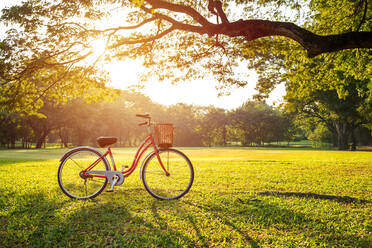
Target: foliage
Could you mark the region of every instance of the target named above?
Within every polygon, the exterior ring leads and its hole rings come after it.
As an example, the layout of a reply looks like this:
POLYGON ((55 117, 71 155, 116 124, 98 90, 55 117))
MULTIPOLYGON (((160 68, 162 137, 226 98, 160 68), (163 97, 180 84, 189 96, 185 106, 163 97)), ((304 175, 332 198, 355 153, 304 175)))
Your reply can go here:
MULTIPOLYGON (((322 0, 296 1, 278 1, 274 0, 256 1, 229 0, 225 1, 166 1, 156 0, 136 1, 126 0, 82 1, 39 1, 27 0, 22 5, 4 9, 1 21, 9 25, 7 36, 1 43, 1 81, 6 85, 20 85, 35 88, 30 80, 37 75, 42 75, 43 82, 50 85, 55 83, 49 74, 58 75, 67 73, 71 77, 64 80, 69 85, 73 77, 78 78, 81 73, 91 80, 99 75, 100 60, 110 61, 117 59, 140 58, 144 66, 153 68, 144 76, 143 81, 156 79, 177 81, 212 76, 220 83, 221 90, 234 84, 239 86, 246 85, 247 71, 236 73, 241 61, 245 61, 261 75, 258 88, 266 94, 278 83, 282 72, 281 65, 287 54, 303 52, 298 45, 276 36, 286 36, 296 40, 305 47, 304 43, 315 44, 312 40, 320 38, 323 42, 337 38, 337 34, 353 31, 354 36, 361 34, 370 35, 371 5, 366 0, 348 1, 334 0, 330 3, 322 0), (92 52, 92 43, 96 40, 106 41, 106 51, 93 62, 85 63, 92 52), (310 30, 322 35, 330 34, 335 36, 323 38, 319 35, 307 40, 306 35, 310 35, 310 30), (305 36, 299 40, 291 35, 303 32, 305 36), (120 23, 116 24, 116 16, 120 16, 120 23), (256 40, 254 39, 265 36, 275 36, 256 40)), ((359 80, 370 75, 370 66, 363 74, 359 69, 363 68, 370 59, 364 55, 370 51, 366 50, 352 50, 334 54, 340 57, 351 54, 358 54, 343 64, 335 67, 348 68, 348 73, 359 80)), ((299 56, 300 60, 296 65, 301 67, 306 61, 303 56, 299 56)), ((80 89, 95 83, 86 81, 80 85, 80 89)), ((328 57, 333 55, 324 55, 319 58, 328 57)), ((341 35, 340 41, 346 38, 341 35)), ((328 48, 333 50, 335 45, 328 48)))
MULTIPOLYGON (((191 159, 195 168, 196 177, 190 192, 185 197, 175 201, 159 201, 154 199, 146 192, 138 175, 138 170, 112 193, 103 193, 93 201, 72 201, 62 194, 56 181, 56 172, 59 158, 67 150, 36 150, 0 151, 0 247, 85 247, 89 246, 110 247, 249 247, 371 247, 372 243, 370 232, 371 220, 369 216, 372 205, 370 182, 371 174, 371 152, 354 152, 324 151, 265 149, 212 148, 214 149, 182 149, 191 159)), ((133 159, 134 149, 113 149, 117 163, 133 159)))
POLYGON ((238 108, 234 111, 232 120, 233 122, 233 127, 242 130, 241 139, 243 145, 249 145, 256 144, 260 145, 266 142, 278 141, 283 140, 287 140, 289 132, 290 126, 286 119, 282 116, 280 112, 267 105, 262 103, 252 102, 247 102, 238 108))
POLYGON ((203 138, 203 143, 207 146, 220 145, 227 146, 228 133, 227 132, 228 126, 232 121, 231 114, 224 109, 212 107, 205 108, 205 112, 202 117, 198 131, 203 138))
MULTIPOLYGON (((339 149, 347 149, 349 136, 353 134, 354 131, 358 126, 367 124, 372 121, 370 113, 372 112, 371 92, 368 85, 372 82, 370 78, 364 78, 363 73, 360 73, 362 79, 356 79, 356 76, 351 76, 348 70, 342 70, 338 68, 341 62, 336 59, 331 61, 325 60, 320 60, 315 62, 311 62, 305 66, 295 68, 286 75, 288 79, 287 83, 286 108, 290 111, 300 112, 311 117, 315 117, 324 123, 337 139, 339 149)), ((365 66, 370 67, 365 62, 365 66)))
MULTIPOLYGON (((266 105, 253 102, 249 102, 233 111, 211 107, 204 107, 182 104, 178 104, 167 107, 155 103, 141 93, 126 91, 121 91, 120 96, 109 102, 95 102, 87 103, 81 98, 72 98, 66 103, 59 103, 44 99, 44 105, 39 110, 37 115, 27 115, 21 116, 13 112, 14 117, 22 121, 22 128, 27 128, 33 131, 22 135, 20 130, 14 132, 14 136, 2 136, 4 146, 18 140, 26 138, 28 142, 36 142, 36 148, 41 148, 43 143, 60 141, 63 146, 76 145, 96 145, 96 137, 101 136, 118 136, 118 146, 137 146, 145 136, 145 129, 137 126, 138 120, 134 115, 140 113, 150 113, 156 122, 171 123, 175 126, 174 145, 179 146, 225 146, 233 143, 247 145, 263 145, 265 142, 291 140, 291 122, 285 114, 266 105), (248 129, 252 130, 252 135, 261 135, 253 140, 247 141, 245 135, 248 129), (254 111, 248 111, 250 105, 254 111)), ((0 123, 0 127, 4 130, 9 128, 7 122, 0 123)))
MULTIPOLYGON (((259 73, 259 80, 257 86, 259 93, 256 98, 261 100, 267 97, 274 87, 281 83, 285 83, 287 93, 285 97, 285 108, 291 112, 307 115, 311 124, 311 118, 316 117, 326 125, 334 139, 333 143, 341 149, 348 149, 348 142, 354 143, 354 130, 360 125, 369 125, 371 121, 371 88, 372 82, 371 75, 372 67, 370 62, 372 57, 371 50, 361 50, 341 51, 336 53, 319 55, 315 58, 308 58, 300 46, 289 40, 280 38, 264 41, 257 41, 252 44, 241 46, 249 60, 249 68, 255 68, 259 73)), ((309 1, 309 7, 312 12, 312 18, 305 24, 309 29, 319 34, 340 33, 349 30, 370 30, 371 19, 365 18, 371 10, 371 5, 364 1, 309 1), (335 7, 340 9, 335 11, 335 7)))

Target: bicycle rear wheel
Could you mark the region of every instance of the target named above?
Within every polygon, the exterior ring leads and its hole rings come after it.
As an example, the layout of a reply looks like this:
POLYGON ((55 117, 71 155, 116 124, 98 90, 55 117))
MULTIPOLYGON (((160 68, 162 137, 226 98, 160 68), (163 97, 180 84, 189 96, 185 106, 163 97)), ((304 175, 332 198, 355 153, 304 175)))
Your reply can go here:
POLYGON ((174 149, 165 149, 159 151, 159 155, 163 164, 169 175, 167 176, 161 166, 155 153, 150 156, 145 163, 142 172, 142 180, 146 190, 154 197, 158 199, 178 199, 187 193, 190 189, 192 185, 194 177, 194 170, 192 164, 186 155, 179 151, 174 149))
POLYGON ((97 164, 93 168, 93 170, 110 170, 110 166, 105 159, 100 159, 101 155, 97 150, 87 147, 80 147, 82 148, 77 148, 64 157, 59 167, 58 172, 58 182, 61 189, 65 194, 71 198, 80 199, 86 199, 93 198, 100 194, 103 191, 107 184, 107 178, 103 177, 90 177, 84 176, 81 172, 92 164, 97 161, 97 164))

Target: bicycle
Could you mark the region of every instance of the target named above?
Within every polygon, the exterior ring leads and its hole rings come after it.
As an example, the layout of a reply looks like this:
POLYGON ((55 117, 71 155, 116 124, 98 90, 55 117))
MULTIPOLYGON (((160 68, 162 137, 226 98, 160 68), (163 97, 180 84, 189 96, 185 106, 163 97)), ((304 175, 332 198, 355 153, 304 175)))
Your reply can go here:
POLYGON ((121 171, 117 170, 113 155, 110 146, 118 141, 116 137, 101 137, 97 138, 98 145, 102 148, 107 146, 107 151, 103 154, 98 150, 94 148, 86 146, 82 146, 74 148, 65 153, 60 160, 60 165, 58 171, 58 182, 61 189, 68 197, 78 199, 91 199, 99 195, 105 188, 108 182, 112 185, 108 192, 113 192, 115 186, 119 186, 124 182, 125 178, 131 175, 138 165, 141 158, 147 149, 152 147, 153 151, 149 152, 142 161, 140 169, 140 177, 148 193, 154 197, 161 200, 172 199, 177 199, 185 195, 191 188, 194 178, 194 170, 191 161, 186 155, 179 151, 171 148, 173 143, 173 124, 164 124, 151 122, 151 116, 149 114, 136 116, 147 120, 138 126, 148 126, 149 134, 139 146, 132 163, 130 167, 124 165, 121 171), (112 171, 107 156, 111 157, 112 171), (155 140, 153 135, 155 130, 155 140))

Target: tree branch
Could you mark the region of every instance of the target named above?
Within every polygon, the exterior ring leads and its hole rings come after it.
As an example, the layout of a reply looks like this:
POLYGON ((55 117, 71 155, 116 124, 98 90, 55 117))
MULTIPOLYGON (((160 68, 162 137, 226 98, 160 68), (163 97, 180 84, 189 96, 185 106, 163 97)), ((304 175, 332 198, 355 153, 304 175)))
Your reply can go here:
POLYGON ((146 0, 152 7, 152 9, 165 9, 174 12, 182 13, 187 15, 193 18, 195 21, 203 26, 208 26, 213 24, 211 23, 198 12, 194 9, 188 6, 179 4, 175 4, 161 0, 146 0))
POLYGON ((111 31, 126 30, 136 29, 139 28, 144 25, 157 19, 159 19, 155 17, 151 17, 153 18, 146 19, 140 23, 136 25, 130 26, 121 26, 113 28, 110 28, 102 30, 86 30, 88 31, 100 33, 103 33, 111 31))
POLYGON ((346 49, 359 48, 372 48, 372 32, 350 32, 342 34, 334 35, 320 36, 315 34, 292 23, 286 22, 275 22, 263 20, 248 20, 242 21, 243 20, 226 24, 214 25, 213 29, 209 33, 216 34, 224 34, 231 37, 243 36, 249 41, 264 37, 273 36, 283 36, 291 39, 301 44, 308 52, 308 57, 314 57, 319 54, 338 51, 346 49))
POLYGON ((228 19, 225 13, 222 8, 222 2, 219 0, 209 0, 208 6, 208 10, 212 13, 216 15, 221 18, 222 23, 229 23, 228 19))
POLYGON ((65 78, 66 76, 70 70, 72 66, 72 63, 64 72, 64 73, 53 82, 41 92, 41 94, 35 98, 33 102, 35 103, 38 100, 45 95, 45 93, 55 85, 65 78))
POLYGON ((366 18, 367 11, 368 7, 368 2, 367 0, 363 0, 364 4, 365 3, 363 15, 361 20, 356 30, 357 31, 359 31, 364 22, 365 22, 366 18))
MULTIPOLYGON (((190 32, 195 32, 201 34, 207 34, 210 36, 221 34, 233 37, 243 37, 249 41, 264 37, 275 36, 283 36, 291 39, 302 45, 307 51, 309 57, 314 57, 320 54, 348 49, 359 48, 372 48, 372 32, 351 32, 340 34, 323 36, 317 35, 292 23, 286 22, 276 22, 264 20, 241 20, 234 22, 229 22, 225 14, 222 9, 222 4, 220 0, 210 1, 214 4, 210 8, 217 12, 222 20, 222 24, 214 24, 210 22, 195 10, 188 6, 166 2, 163 0, 146 0, 152 7, 152 9, 165 9, 174 12, 186 14, 202 25, 200 26, 191 25, 179 22, 168 16, 158 13, 154 13, 154 16, 172 23, 174 29, 190 32)), ((154 12, 143 6, 141 8, 150 14, 154 12)))
POLYGON ((142 39, 134 40, 129 40, 118 42, 118 43, 111 46, 110 48, 114 48, 123 45, 136 44, 150 42, 161 38, 162 37, 175 30, 175 29, 173 26, 168 29, 152 37, 142 39))
POLYGON ((143 6, 140 8, 145 11, 147 13, 151 14, 158 19, 164 20, 170 23, 171 23, 174 28, 179 30, 197 33, 202 34, 206 34, 207 32, 206 28, 205 28, 202 26, 197 26, 189 24, 187 24, 177 21, 174 19, 166 15, 159 13, 153 13, 152 10, 143 6))

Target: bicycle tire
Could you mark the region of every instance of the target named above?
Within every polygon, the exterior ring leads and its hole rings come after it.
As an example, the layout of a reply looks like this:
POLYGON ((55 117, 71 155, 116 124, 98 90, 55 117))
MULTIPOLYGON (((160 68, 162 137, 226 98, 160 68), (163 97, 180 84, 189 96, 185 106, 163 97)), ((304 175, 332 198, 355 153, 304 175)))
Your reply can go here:
POLYGON ((145 188, 149 194, 158 199, 163 200, 169 200, 178 199, 188 193, 193 183, 194 177, 194 170, 191 162, 187 156, 181 152, 175 149, 163 149, 159 151, 159 155, 163 163, 170 175, 168 177, 160 165, 155 152, 152 153, 146 161, 142 170, 142 180, 145 188))
MULTIPOLYGON (((102 156, 100 152, 92 148, 88 147, 79 147, 72 150, 65 154, 61 161, 58 171, 58 182, 60 187, 64 194, 71 198, 84 200, 87 199, 91 199, 99 195, 105 188, 108 182, 107 178, 84 178, 80 176, 80 172, 102 156), (89 186, 87 186, 87 182, 89 182, 89 186), (83 192, 79 194, 80 190, 83 192)), ((94 170, 110 170, 110 166, 104 157, 94 168, 94 170)))

